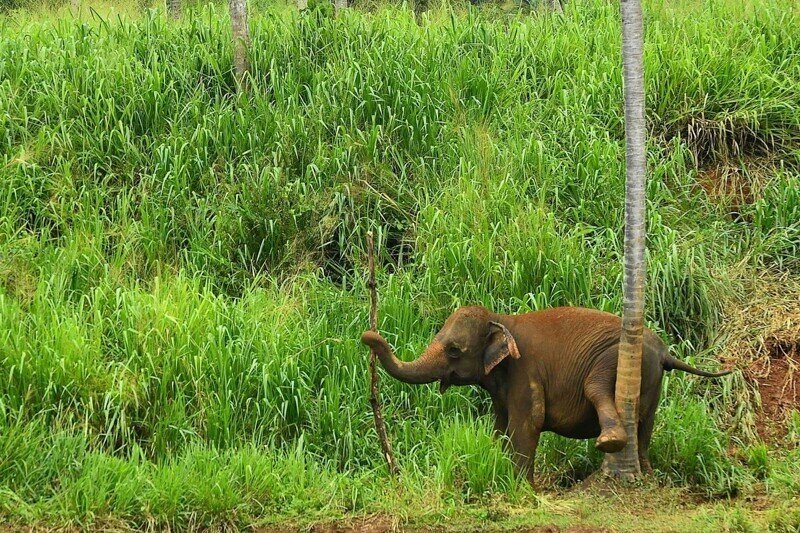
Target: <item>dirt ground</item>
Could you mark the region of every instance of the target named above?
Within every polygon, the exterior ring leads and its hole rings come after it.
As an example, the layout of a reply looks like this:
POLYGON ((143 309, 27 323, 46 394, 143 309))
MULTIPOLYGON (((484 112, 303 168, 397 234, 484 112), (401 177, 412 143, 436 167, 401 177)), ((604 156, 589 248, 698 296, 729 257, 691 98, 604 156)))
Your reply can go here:
POLYGON ((762 416, 758 418, 756 426, 759 436, 764 440, 770 442, 780 441, 785 438, 790 414, 794 410, 800 410, 800 346, 800 340, 782 340, 772 338, 764 343, 766 353, 751 363, 746 370, 746 375, 749 380, 757 385, 761 400, 760 409, 762 416))
POLYGON ((772 445, 785 446, 792 411, 800 411, 800 280, 788 274, 777 277, 765 275, 761 278, 749 281, 744 291, 748 296, 748 302, 730 301, 723 322, 723 347, 715 355, 726 367, 739 369, 750 391, 739 400, 751 403, 755 408, 755 413, 751 421, 747 422, 755 436, 772 445))

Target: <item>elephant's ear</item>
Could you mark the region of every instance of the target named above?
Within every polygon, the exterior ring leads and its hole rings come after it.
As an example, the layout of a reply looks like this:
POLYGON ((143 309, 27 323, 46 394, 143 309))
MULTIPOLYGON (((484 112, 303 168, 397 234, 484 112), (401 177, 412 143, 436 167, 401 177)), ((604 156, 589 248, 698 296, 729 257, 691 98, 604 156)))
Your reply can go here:
POLYGON ((510 332, 504 325, 497 322, 490 322, 490 329, 484 354, 484 368, 487 375, 502 361, 510 355, 513 359, 520 359, 520 354, 516 342, 510 332))

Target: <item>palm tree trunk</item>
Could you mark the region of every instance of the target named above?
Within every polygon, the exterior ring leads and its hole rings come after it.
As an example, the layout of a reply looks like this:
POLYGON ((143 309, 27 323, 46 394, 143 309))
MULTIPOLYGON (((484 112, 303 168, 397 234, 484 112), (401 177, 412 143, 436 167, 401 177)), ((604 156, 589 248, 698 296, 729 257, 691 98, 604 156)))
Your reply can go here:
POLYGON ((174 19, 179 19, 181 15, 181 7, 180 0, 167 0, 167 4, 169 16, 174 19))
POLYGON ((234 55, 233 60, 235 77, 238 84, 242 90, 246 90, 246 86, 247 82, 246 78, 250 67, 248 58, 248 54, 250 46, 250 39, 247 15, 247 5, 246 0, 229 0, 229 4, 232 27, 234 50, 234 55))
POLYGON ((623 311, 623 322, 620 342, 615 396, 616 406, 628 437, 627 446, 619 453, 606 455, 602 469, 608 475, 625 480, 633 480, 641 475, 638 453, 637 427, 641 377, 644 299, 644 291, 646 275, 645 254, 645 209, 646 139, 643 48, 643 25, 641 0, 621 0, 623 73, 624 84, 626 145, 626 176, 623 311))

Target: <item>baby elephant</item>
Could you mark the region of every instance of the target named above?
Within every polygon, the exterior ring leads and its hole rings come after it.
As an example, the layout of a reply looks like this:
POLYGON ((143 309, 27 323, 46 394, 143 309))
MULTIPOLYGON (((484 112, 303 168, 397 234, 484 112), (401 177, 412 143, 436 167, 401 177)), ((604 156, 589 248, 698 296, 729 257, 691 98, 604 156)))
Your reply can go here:
MULTIPOLYGON (((512 445, 515 465, 532 481, 534 455, 541 431, 551 431, 566 437, 582 439, 597 437, 596 447, 606 453, 618 452, 626 445, 627 436, 615 407, 614 397, 621 319, 615 315, 585 308, 561 307, 519 315, 499 315, 477 306, 460 308, 450 316, 429 346, 414 362, 398 361, 387 342, 377 333, 368 330, 362 336, 361 341, 374 350, 387 372, 398 380, 415 385, 439 381, 441 393, 452 385, 479 385, 489 392, 493 403, 496 433, 507 434, 512 445)), ((657 335, 646 329, 644 333, 641 391, 638 428, 638 446, 642 471, 651 472, 648 454, 655 414, 659 399, 663 371, 675 369, 706 377, 719 377, 731 372, 709 373, 696 369, 674 358, 657 335)))

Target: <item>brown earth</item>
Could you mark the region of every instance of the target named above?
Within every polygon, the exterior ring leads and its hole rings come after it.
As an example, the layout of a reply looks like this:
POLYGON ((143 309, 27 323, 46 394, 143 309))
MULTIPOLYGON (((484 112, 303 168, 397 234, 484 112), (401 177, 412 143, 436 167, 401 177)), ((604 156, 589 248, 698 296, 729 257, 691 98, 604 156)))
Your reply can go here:
POLYGON ((719 349, 715 355, 726 368, 736 368, 728 401, 733 406, 724 424, 745 441, 760 440, 785 446, 790 412, 800 409, 800 280, 790 272, 777 273, 762 269, 757 278, 736 278, 736 272, 728 272, 735 283, 740 284, 725 301, 719 349), (742 408, 744 403, 753 407, 742 408))
POLYGON ((736 199, 739 203, 751 203, 755 200, 750 182, 743 175, 740 168, 732 166, 726 166, 722 165, 709 168, 698 172, 697 177, 697 182, 703 189, 710 199, 719 199, 724 197, 736 199))
MULTIPOLYGON (((316 533, 381 533, 399 531, 445 531, 446 528, 431 526, 424 527, 420 526, 401 526, 388 516, 376 515, 377 516, 320 524, 312 527, 310 531, 316 533)), ((563 527, 554 524, 529 527, 521 527, 510 530, 521 533, 603 533, 610 530, 604 528, 585 525, 578 525, 563 527)), ((464 531, 481 531, 473 527, 464 531)))
POLYGON ((516 532, 535 533, 603 533, 609 531, 608 529, 594 526, 582 525, 578 525, 561 528, 555 525, 545 525, 543 526, 537 526, 533 528, 523 528, 512 530, 516 532))
POLYGON ((756 384, 761 398, 760 407, 761 416, 756 419, 756 426, 759 436, 766 441, 777 441, 785 437, 789 414, 794 410, 800 410, 800 361, 800 339, 790 341, 771 338, 764 342, 765 354, 751 363, 745 371, 746 378, 752 383, 756 384))
POLYGON ((708 198, 714 203, 728 210, 729 215, 733 221, 741 221, 743 208, 748 205, 753 204, 759 195, 766 179, 759 178, 755 176, 767 176, 773 173, 769 169, 764 162, 752 161, 748 166, 748 171, 744 167, 728 164, 722 164, 706 168, 698 171, 696 180, 708 198))
POLYGON ((760 156, 752 155, 744 156, 731 160, 715 160, 697 169, 695 180, 706 196, 711 202, 726 210, 733 221, 740 222, 750 222, 749 211, 748 207, 762 198, 765 187, 779 174, 782 165, 780 157, 773 154, 760 156))
POLYGON ((320 524, 314 526, 309 530, 313 533, 381 533, 401 530, 397 522, 390 517, 385 515, 374 515, 370 516, 335 522, 320 524))

